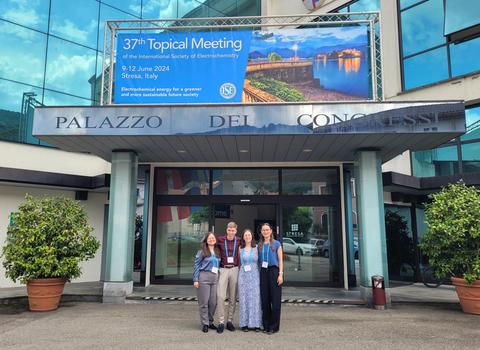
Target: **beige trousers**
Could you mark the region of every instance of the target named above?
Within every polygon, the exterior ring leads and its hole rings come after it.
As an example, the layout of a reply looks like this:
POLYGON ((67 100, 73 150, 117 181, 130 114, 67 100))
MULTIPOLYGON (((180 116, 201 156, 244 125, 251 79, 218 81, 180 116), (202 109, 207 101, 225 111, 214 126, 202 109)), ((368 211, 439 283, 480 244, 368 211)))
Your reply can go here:
POLYGON ((237 290, 239 267, 230 268, 219 268, 219 276, 217 288, 217 304, 218 320, 219 324, 225 324, 225 303, 227 288, 228 286, 229 296, 229 302, 228 309, 227 322, 232 322, 236 307, 237 290))

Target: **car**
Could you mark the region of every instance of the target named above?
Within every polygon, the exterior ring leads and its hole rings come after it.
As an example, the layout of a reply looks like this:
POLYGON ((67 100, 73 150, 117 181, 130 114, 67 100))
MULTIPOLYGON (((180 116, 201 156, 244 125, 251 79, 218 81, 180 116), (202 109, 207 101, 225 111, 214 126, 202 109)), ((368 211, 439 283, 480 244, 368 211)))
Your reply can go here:
POLYGON ((308 243, 299 243, 295 242, 292 238, 283 238, 283 250, 286 254, 313 255, 317 253, 317 249, 310 244, 308 243))
POLYGON ((324 241, 325 240, 321 239, 313 238, 314 239, 310 239, 310 244, 316 248, 316 254, 321 255, 323 245, 324 241))
MULTIPOLYGON (((322 250, 322 254, 325 258, 329 258, 330 244, 329 240, 328 239, 323 243, 322 250)), ((354 258, 357 259, 358 259, 358 238, 356 237, 354 237, 354 258)))

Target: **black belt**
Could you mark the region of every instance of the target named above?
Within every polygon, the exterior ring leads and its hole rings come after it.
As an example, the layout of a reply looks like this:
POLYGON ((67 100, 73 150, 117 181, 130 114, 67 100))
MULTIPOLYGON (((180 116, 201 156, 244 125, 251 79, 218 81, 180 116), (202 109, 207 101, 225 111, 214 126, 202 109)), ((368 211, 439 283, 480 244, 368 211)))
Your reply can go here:
POLYGON ((236 267, 236 265, 224 265, 223 268, 227 268, 227 269, 236 267))

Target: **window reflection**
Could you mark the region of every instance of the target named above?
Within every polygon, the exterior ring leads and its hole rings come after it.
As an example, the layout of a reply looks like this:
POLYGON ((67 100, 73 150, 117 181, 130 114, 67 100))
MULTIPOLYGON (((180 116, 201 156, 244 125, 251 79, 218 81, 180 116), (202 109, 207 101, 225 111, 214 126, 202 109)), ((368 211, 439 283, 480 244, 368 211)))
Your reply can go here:
POLYGON ((89 80, 91 76, 95 73, 96 53, 95 51, 66 41, 51 37, 49 43, 47 58, 47 69, 45 79, 45 87, 49 89, 55 90, 86 98, 90 98, 91 94, 89 80))
POLYGON ((445 39, 443 35, 443 5, 442 0, 431 0, 407 10, 401 13, 403 55, 407 56, 445 43, 445 39))
POLYGON ((152 19, 156 18, 161 19, 167 19, 178 18, 178 3, 177 5, 178 0, 143 0, 142 5, 142 19, 152 19))
MULTIPOLYGON (((120 20, 124 19, 127 20, 133 20, 138 18, 124 12, 111 7, 101 3, 100 10, 100 18, 98 36, 98 50, 103 51, 105 28, 105 21, 110 20, 120 20)), ((129 33, 136 33, 133 31, 129 31, 129 33)), ((151 18, 149 17, 143 17, 146 18, 151 18)))
POLYGON ((480 106, 475 108, 466 109, 466 134, 461 136, 461 141, 465 141, 469 140, 478 139, 480 140, 480 106))
POLYGON ((209 195, 209 170, 203 169, 157 169, 155 183, 155 193, 159 195, 209 195))
POLYGON ((32 85, 43 86, 43 77, 45 61, 45 55, 47 36, 38 32, 15 25, 4 21, 0 21, 0 47, 2 48, 0 52, 0 78, 4 78, 32 85))
POLYGON ((204 0, 195 0, 191 1, 185 0, 178 0, 178 18, 186 17, 193 18, 208 17, 208 7, 202 4, 206 1, 204 0))
POLYGON ((46 33, 48 26, 49 0, 23 1, 13 0, 3 0, 0 9, 0 17, 9 21, 20 24, 24 26, 38 30, 46 33))
POLYGON ((461 146, 462 148, 463 171, 466 173, 476 172, 480 172, 480 143, 472 143, 470 144, 465 144, 461 146))
POLYGON ((360 0, 350 5, 349 12, 357 12, 376 11, 380 11, 380 0, 360 0))
POLYGON ((400 5, 401 9, 403 9, 410 6, 415 4, 423 0, 400 0, 400 5))
POLYGON ((88 46, 95 49, 97 44, 98 15, 99 9, 99 4, 94 1, 87 1, 82 2, 82 10, 78 12, 78 3, 76 2, 60 0, 52 0, 51 7, 50 33, 65 39, 88 46))
POLYGON ((27 137, 30 142, 37 144, 39 139, 31 140, 31 131, 33 119, 33 110, 34 106, 40 104, 42 100, 42 90, 27 85, 6 81, 0 79, 0 95, 5 98, 0 99, 0 140, 5 140, 23 142, 27 142, 27 137), (25 111, 22 111, 22 102, 29 96, 36 101, 26 104, 25 111), (22 132, 20 132, 20 127, 21 123, 23 126, 22 132), (25 93, 29 95, 24 97, 25 93), (21 122, 23 117, 23 123, 21 122))
POLYGON ((427 177, 447 175, 459 174, 457 146, 451 146, 449 147, 443 147, 435 149, 422 151, 412 152, 412 164, 413 176, 418 177, 427 177))
POLYGON ((450 52, 452 71, 452 75, 453 77, 461 75, 480 70, 480 38, 476 38, 462 43, 450 45, 450 52))
POLYGON ((286 169, 282 171, 282 194, 287 195, 332 195, 339 194, 338 179, 338 173, 337 169, 286 169))
MULTIPOLYGON (((104 3, 121 10, 136 16, 140 17, 142 8, 141 9, 142 0, 102 0, 102 3, 104 3)), ((160 1, 160 7, 162 2, 167 2, 164 0, 157 1, 156 2, 156 6, 158 9, 158 4, 160 1)), ((143 17, 146 18, 157 18, 155 17, 143 17)))
POLYGON ((447 47, 442 47, 435 50, 430 51, 404 60, 404 65, 405 87, 406 90, 411 89, 449 78, 447 62, 447 47))
POLYGON ((240 169, 231 169, 227 170, 213 170, 213 195, 278 195, 278 170, 264 169, 260 170, 240 169))
POLYGON ((480 19, 479 15, 480 11, 480 2, 477 0, 463 0, 460 2, 457 0, 445 0, 445 35, 451 34, 458 31, 471 27, 480 23, 480 19))

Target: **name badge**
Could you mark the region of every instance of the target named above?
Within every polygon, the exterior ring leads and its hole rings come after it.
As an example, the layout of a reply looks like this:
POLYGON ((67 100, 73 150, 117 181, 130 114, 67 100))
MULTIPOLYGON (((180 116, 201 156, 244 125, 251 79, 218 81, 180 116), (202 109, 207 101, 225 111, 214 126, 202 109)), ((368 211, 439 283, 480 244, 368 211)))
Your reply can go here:
POLYGON ((234 257, 227 257, 227 262, 233 264, 234 262, 234 257))
POLYGON ((246 272, 251 271, 251 266, 249 265, 244 265, 244 269, 246 272))
POLYGON ((218 274, 218 267, 214 266, 213 265, 211 272, 215 274, 218 274))
POLYGON ((267 261, 263 261, 262 264, 262 268, 268 268, 268 262, 267 261))

